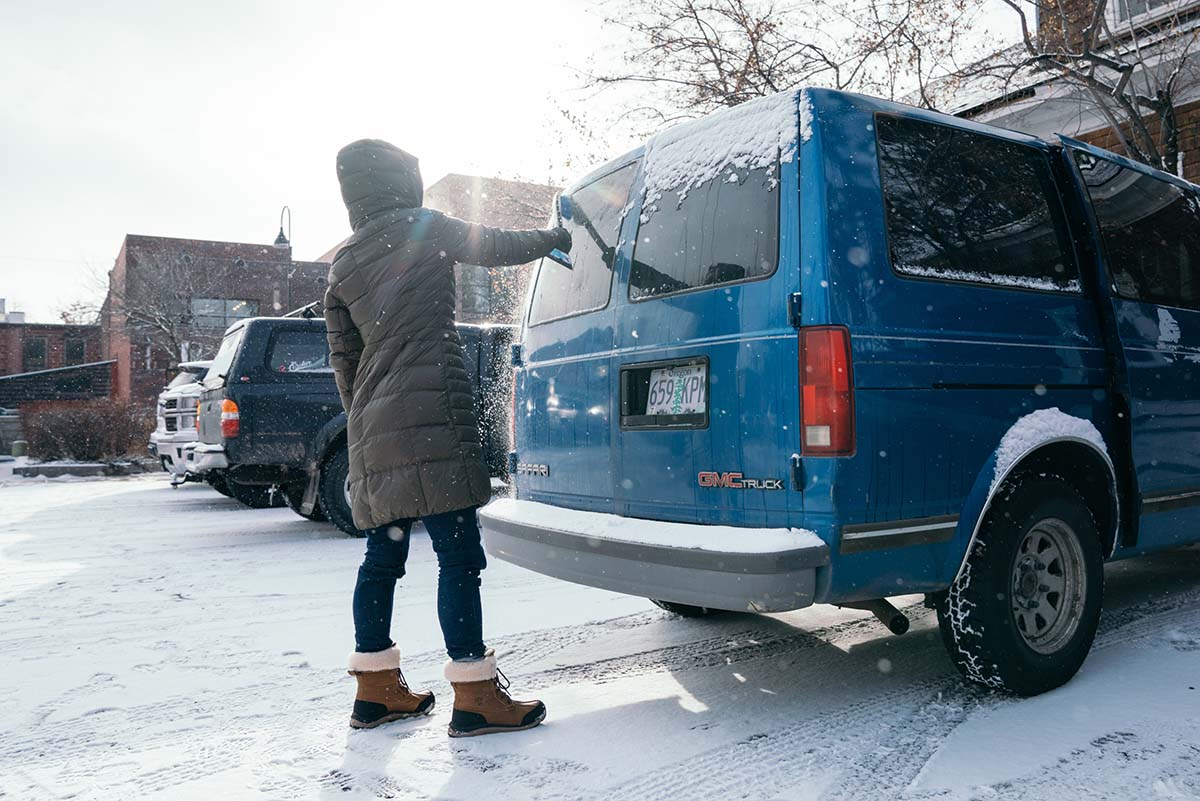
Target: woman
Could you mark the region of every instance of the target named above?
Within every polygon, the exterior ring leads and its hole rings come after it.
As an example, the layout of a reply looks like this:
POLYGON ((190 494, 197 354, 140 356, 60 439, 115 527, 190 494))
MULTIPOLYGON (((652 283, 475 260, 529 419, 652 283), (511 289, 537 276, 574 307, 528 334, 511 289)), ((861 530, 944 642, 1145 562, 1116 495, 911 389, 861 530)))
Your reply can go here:
POLYGON ((400 653, 390 636, 394 587, 404 571, 412 522, 423 520, 439 562, 438 615, 450 659, 444 671, 456 694, 449 735, 466 736, 532 728, 543 720, 546 708, 540 701, 514 702, 508 695, 493 653, 483 645, 479 574, 486 565, 475 510, 490 499, 490 485, 454 315, 456 261, 484 266, 517 265, 542 257, 555 248, 568 251, 572 242, 565 229, 508 231, 467 223, 421 207, 423 188, 416 158, 381 140, 361 140, 344 147, 337 156, 338 179, 354 233, 338 253, 330 270, 324 306, 332 363, 348 420, 349 488, 354 524, 367 531, 366 556, 359 570, 353 603, 356 643, 348 668, 359 684, 350 726, 362 729, 433 712, 433 693, 411 691, 400 672, 400 653))

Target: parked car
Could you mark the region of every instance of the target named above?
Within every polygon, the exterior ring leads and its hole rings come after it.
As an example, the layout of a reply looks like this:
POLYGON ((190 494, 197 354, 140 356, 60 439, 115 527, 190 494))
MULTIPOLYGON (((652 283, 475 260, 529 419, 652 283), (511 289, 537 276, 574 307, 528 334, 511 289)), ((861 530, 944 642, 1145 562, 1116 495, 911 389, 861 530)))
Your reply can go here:
POLYGON ((185 481, 187 474, 186 447, 196 440, 196 411, 201 389, 200 382, 210 365, 211 361, 190 361, 179 364, 177 374, 158 396, 156 408, 156 427, 150 436, 149 451, 158 460, 164 470, 172 475, 172 484, 177 485, 185 481))
MULTIPOLYGON (((345 432, 346 420, 329 363, 324 320, 296 318, 255 318, 235 323, 228 330, 206 376, 201 401, 199 440, 195 447, 191 470, 198 473, 221 472, 234 496, 252 501, 278 493, 295 512, 310 519, 328 519, 348 534, 361 535, 352 522, 347 491, 349 464, 345 432)), ((480 425, 491 474, 498 478, 506 477, 509 441, 510 355, 513 327, 460 325, 468 372, 476 391, 480 425)))
POLYGON ((564 221, 574 235, 571 270, 548 258, 539 266, 523 328, 515 382, 517 498, 494 502, 480 513, 487 547, 497 557, 567 580, 649 597, 685 615, 716 609, 773 612, 826 603, 870 609, 901 631, 907 623, 885 598, 921 592, 936 609, 941 635, 958 669, 971 681, 1028 696, 1067 682, 1085 660, 1100 618, 1105 562, 1200 540, 1200 452, 1193 433, 1200 406, 1200 197, 1197 186, 1066 137, 1051 142, 877 99, 833 91, 809 90, 771 96, 670 130, 583 179, 566 193, 564 221))

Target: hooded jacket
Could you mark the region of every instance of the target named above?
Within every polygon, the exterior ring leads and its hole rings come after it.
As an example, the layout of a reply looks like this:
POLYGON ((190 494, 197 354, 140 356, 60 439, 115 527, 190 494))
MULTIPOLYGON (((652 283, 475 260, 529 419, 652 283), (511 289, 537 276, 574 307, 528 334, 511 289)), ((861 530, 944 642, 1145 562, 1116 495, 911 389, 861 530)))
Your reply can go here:
POLYGON ((518 265, 541 257, 564 243, 562 231, 510 231, 471 224, 422 207, 423 187, 416 157, 380 140, 361 140, 344 147, 337 156, 337 174, 353 232, 331 265, 324 302, 331 361, 343 405, 348 414, 349 490, 354 524, 363 529, 484 504, 490 499, 490 486, 461 344, 455 325, 455 262, 485 266, 518 265))

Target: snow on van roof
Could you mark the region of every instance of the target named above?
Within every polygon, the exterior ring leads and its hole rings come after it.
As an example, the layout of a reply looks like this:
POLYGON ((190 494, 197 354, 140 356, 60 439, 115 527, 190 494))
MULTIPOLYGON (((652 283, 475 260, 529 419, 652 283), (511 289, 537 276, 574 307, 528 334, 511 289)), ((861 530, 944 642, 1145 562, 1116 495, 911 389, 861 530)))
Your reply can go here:
POLYGON ((727 169, 735 171, 769 168, 780 162, 790 162, 796 155, 799 136, 804 142, 811 136, 812 110, 807 91, 793 90, 754 99, 738 106, 675 126, 657 135, 648 142, 644 165, 644 215, 655 210, 654 204, 670 191, 685 195, 688 191, 713 179, 727 169))

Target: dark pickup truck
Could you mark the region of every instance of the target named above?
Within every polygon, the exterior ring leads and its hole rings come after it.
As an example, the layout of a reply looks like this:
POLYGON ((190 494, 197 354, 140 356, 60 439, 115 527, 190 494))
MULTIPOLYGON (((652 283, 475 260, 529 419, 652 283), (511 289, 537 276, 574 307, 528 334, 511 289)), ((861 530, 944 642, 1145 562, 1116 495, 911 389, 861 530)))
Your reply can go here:
MULTIPOLYGON (((293 510, 310 519, 327 519, 349 534, 360 535, 351 518, 347 492, 348 459, 345 418, 329 362, 324 320, 284 317, 247 319, 233 324, 227 332, 206 376, 200 402, 198 441, 192 456, 191 470, 198 474, 219 470, 233 495, 253 506, 258 498, 279 491, 293 510)), ((459 325, 467 369, 473 385, 485 456, 493 478, 506 478, 511 406, 511 344, 515 333, 512 326, 459 325)))

